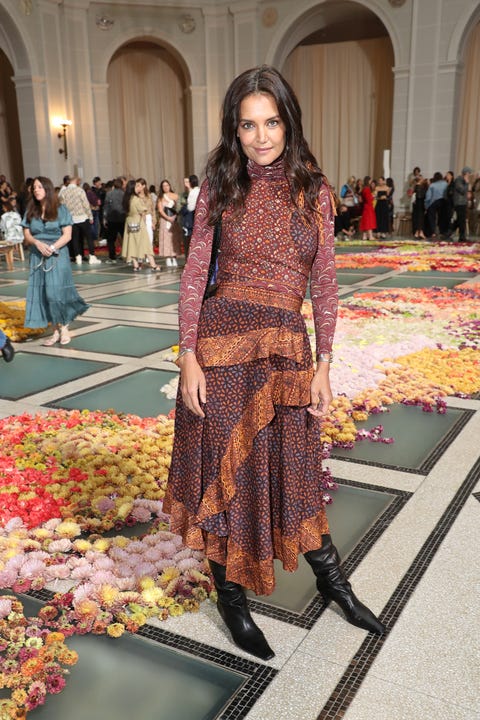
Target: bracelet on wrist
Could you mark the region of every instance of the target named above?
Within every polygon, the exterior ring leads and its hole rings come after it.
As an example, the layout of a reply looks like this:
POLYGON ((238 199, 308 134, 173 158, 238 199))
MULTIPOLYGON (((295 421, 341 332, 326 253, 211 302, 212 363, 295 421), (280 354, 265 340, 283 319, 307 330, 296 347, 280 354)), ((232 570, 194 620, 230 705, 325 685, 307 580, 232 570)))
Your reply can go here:
POLYGON ((194 353, 194 350, 190 348, 184 348, 179 352, 175 361, 175 363, 178 367, 179 365, 179 360, 188 353, 194 353))
POLYGON ((316 358, 317 363, 322 362, 328 363, 332 363, 333 361, 333 353, 331 352, 321 352, 317 353, 316 358))

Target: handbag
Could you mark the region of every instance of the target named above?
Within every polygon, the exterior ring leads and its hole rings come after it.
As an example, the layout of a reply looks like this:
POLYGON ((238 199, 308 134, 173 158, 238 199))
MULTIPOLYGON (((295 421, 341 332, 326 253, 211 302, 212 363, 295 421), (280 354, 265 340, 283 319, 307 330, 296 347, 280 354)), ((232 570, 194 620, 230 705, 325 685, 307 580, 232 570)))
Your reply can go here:
POLYGON ((127 223, 127 228, 128 232, 134 234, 139 232, 140 230, 140 223, 127 223))
POLYGON ((170 217, 173 217, 177 215, 177 211, 174 208, 166 207, 164 209, 165 214, 170 217))
POLYGON ((204 293, 203 302, 207 299, 215 295, 217 287, 218 259, 220 253, 221 231, 221 218, 215 225, 212 244, 211 258, 208 271, 206 288, 204 293))

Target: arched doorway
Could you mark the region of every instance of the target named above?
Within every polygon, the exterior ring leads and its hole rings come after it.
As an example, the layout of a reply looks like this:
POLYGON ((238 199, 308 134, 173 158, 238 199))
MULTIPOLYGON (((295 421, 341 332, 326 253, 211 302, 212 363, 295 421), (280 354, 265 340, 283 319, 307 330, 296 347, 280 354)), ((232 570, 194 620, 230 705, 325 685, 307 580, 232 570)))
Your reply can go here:
POLYGON ((107 69, 109 114, 112 160, 112 167, 115 174, 146 178, 148 184, 158 184, 161 179, 167 177, 178 190, 183 188, 182 180, 188 167, 191 144, 187 124, 188 104, 187 81, 183 69, 171 52, 157 44, 145 41, 136 41, 123 46, 113 56, 107 69))
POLYGON ((359 2, 326 2, 310 10, 307 15, 299 19, 289 35, 296 39, 296 45, 282 63, 282 70, 297 94, 302 108, 305 134, 313 151, 333 185, 338 189, 351 174, 356 176, 389 174, 388 166, 384 167, 384 151, 391 150, 394 82, 393 76, 394 54, 392 44, 386 27, 376 14, 359 2))
POLYGON ((14 74, 13 67, 4 52, 0 49, 0 153, 1 163, 0 172, 7 177, 15 189, 19 188, 24 178, 22 152, 16 91, 12 78, 14 74))

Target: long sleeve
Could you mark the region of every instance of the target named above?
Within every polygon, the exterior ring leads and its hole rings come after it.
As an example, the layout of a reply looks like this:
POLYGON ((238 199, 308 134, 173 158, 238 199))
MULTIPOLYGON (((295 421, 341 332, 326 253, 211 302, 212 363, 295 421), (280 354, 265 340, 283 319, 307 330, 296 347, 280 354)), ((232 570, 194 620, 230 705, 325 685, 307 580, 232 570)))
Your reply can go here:
POLYGON ((196 349, 198 321, 206 286, 211 255, 214 228, 208 225, 208 184, 205 180, 202 185, 196 206, 194 227, 187 262, 181 278, 179 312, 180 349, 196 349))
POLYGON ((334 217, 328 188, 323 187, 320 193, 320 205, 323 216, 324 228, 324 245, 319 244, 317 252, 312 266, 310 286, 316 338, 316 352, 331 352, 333 343, 338 307, 338 285, 336 275, 334 252, 334 217))

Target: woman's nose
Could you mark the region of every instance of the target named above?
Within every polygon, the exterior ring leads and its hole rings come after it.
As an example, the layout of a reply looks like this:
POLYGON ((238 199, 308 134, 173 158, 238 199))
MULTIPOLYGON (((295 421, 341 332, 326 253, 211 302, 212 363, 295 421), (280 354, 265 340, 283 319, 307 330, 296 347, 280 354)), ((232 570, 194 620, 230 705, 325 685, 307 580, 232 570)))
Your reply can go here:
POLYGON ((262 144, 264 144, 267 140, 268 139, 267 135, 267 131, 265 127, 261 127, 259 126, 257 131, 257 135, 258 141, 262 144))

